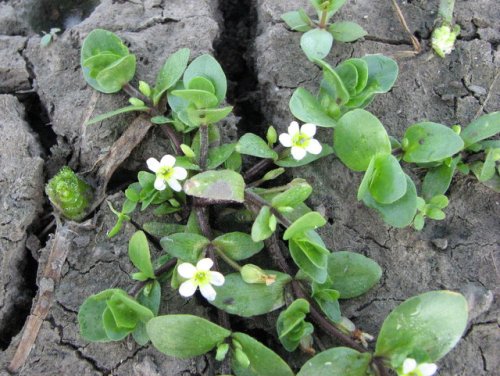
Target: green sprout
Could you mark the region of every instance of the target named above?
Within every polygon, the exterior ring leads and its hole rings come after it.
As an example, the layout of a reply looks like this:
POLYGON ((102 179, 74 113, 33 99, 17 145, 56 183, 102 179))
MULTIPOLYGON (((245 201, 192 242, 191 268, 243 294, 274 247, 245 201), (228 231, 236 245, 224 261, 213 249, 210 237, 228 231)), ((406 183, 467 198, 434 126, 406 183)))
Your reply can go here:
POLYGON ((66 218, 77 221, 83 218, 90 203, 93 195, 91 186, 76 175, 69 167, 65 166, 46 184, 46 193, 53 206, 66 218))

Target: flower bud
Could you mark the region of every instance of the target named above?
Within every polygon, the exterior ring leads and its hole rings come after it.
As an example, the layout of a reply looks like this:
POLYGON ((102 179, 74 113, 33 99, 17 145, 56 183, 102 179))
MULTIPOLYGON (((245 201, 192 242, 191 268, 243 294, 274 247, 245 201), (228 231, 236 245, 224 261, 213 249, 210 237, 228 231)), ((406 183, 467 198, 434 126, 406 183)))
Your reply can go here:
POLYGON ((276 279, 276 275, 269 275, 264 272, 261 268, 255 265, 251 264, 247 264, 242 267, 240 272, 243 280, 247 283, 252 284, 260 283, 264 283, 268 286, 274 283, 276 279))
POLYGON ((189 158, 195 158, 195 154, 193 150, 187 145, 185 144, 181 144, 180 147, 185 156, 189 158))
POLYGON ((141 93, 145 95, 145 96, 149 98, 151 95, 151 90, 150 85, 143 81, 139 81, 139 89, 141 93))
POLYGON ((448 25, 443 25, 435 29, 432 34, 432 47, 438 56, 443 58, 453 50, 456 39, 460 32, 460 28, 457 24, 453 29, 448 25))
POLYGON ((140 107, 141 106, 145 106, 145 103, 141 100, 137 98, 133 97, 132 97, 130 98, 129 99, 129 103, 134 106, 140 107))
POLYGON ((278 138, 278 136, 275 128, 271 125, 268 129, 266 135, 267 140, 270 146, 276 143, 278 138))

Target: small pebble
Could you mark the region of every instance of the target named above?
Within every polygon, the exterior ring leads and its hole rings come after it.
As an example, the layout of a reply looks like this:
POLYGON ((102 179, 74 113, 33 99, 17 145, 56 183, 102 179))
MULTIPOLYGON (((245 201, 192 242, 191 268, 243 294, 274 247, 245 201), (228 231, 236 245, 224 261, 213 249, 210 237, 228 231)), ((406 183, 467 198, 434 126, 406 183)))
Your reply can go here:
POLYGON ((464 295, 468 303, 469 311, 469 320, 473 320, 490 309, 493 301, 493 295, 492 291, 487 289, 481 285, 477 283, 469 283, 460 289, 464 295))
POLYGON ((441 250, 446 250, 448 246, 448 240, 444 238, 437 238, 432 240, 433 245, 437 248, 441 250))
POLYGON ((486 95, 487 91, 485 88, 477 85, 470 85, 468 89, 478 95, 486 95))

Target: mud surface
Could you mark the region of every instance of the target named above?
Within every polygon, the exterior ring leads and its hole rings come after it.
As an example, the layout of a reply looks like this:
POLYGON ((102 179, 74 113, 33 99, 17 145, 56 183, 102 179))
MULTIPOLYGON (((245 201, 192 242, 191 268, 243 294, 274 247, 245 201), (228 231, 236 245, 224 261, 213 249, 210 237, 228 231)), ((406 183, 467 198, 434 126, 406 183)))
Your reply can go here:
MULTIPOLYGON (((65 163, 82 173, 91 169, 130 123, 134 115, 121 116, 89 127, 82 126, 88 117, 126 104, 126 95, 101 95, 86 85, 79 68, 79 50, 82 41, 93 28, 106 28, 119 34, 138 57, 137 77, 151 83, 167 56, 182 46, 192 49, 192 57, 210 51, 220 59, 230 79, 229 102, 234 103, 239 130, 261 132, 271 123, 283 132, 292 119, 287 104, 297 85, 316 89, 321 72, 306 60, 299 46, 300 34, 288 31, 278 16, 287 11, 307 7, 307 0, 201 0, 87 1, 96 8, 79 12, 77 18, 65 23, 73 8, 59 9, 58 19, 33 21, 33 0, 0 1, 0 95, 2 141, 0 155, 0 375, 11 358, 37 288, 36 270, 41 271, 52 243, 49 208, 43 194, 44 183, 65 163), (48 48, 40 48, 39 25, 60 22, 64 30, 48 48)), ((356 190, 361 178, 331 156, 312 166, 295 169, 292 175, 306 178, 315 188, 310 204, 330 220, 321 233, 331 250, 354 250, 375 259, 385 271, 381 283, 363 297, 342 303, 343 313, 369 333, 376 334, 388 312, 407 297, 433 289, 449 289, 464 292, 470 304, 470 322, 465 335, 456 348, 440 363, 440 376, 495 375, 499 370, 498 288, 500 196, 469 177, 457 176, 452 184, 446 221, 428 222, 423 232, 387 228, 376 214, 356 201, 356 190)), ((392 92, 378 97, 369 108, 395 136, 400 137, 408 126, 419 120, 465 125, 478 115, 500 109, 500 10, 493 0, 457 1, 456 18, 463 31, 455 51, 443 61, 430 55, 428 43, 438 2, 422 0, 400 3, 409 25, 423 44, 425 53, 413 58, 399 58, 399 53, 412 48, 388 1, 351 0, 335 18, 359 22, 370 34, 363 40, 354 44, 336 43, 327 60, 334 65, 346 58, 380 52, 397 58, 401 73, 392 92)), ((184 362, 167 357, 148 347, 139 347, 132 342, 108 344, 88 344, 80 338, 75 316, 85 297, 109 287, 129 288, 132 268, 126 256, 128 238, 146 218, 135 216, 135 224, 127 223, 123 232, 111 240, 105 237, 114 220, 106 205, 101 207, 85 227, 73 235, 71 251, 56 293, 56 300, 21 375, 216 375, 212 359, 206 356, 184 362)), ((155 128, 115 175, 109 188, 110 200, 118 204, 124 197, 118 190, 131 181, 149 156, 160 156, 171 150, 162 133, 155 128)), ((168 292, 163 302, 162 311, 202 314, 213 319, 214 311, 199 301, 183 302, 176 292, 168 292)), ((231 323, 239 330, 246 330, 267 344, 276 343, 269 320, 260 318, 247 324, 235 318, 231 323)), ((305 356, 278 351, 295 367, 302 363, 305 356)), ((50 7, 39 17, 57 16, 50 7)), ((329 132, 321 131, 319 137, 328 140, 329 132)), ((234 128, 229 127, 228 137, 234 137, 234 128)))

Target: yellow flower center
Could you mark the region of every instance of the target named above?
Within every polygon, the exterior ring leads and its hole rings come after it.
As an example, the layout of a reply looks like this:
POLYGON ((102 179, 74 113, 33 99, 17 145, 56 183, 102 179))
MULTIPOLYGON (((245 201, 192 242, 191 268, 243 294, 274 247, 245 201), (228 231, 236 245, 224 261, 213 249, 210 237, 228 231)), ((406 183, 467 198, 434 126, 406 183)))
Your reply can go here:
POLYGON ((158 171, 157 172, 157 176, 164 180, 169 180, 173 173, 173 168, 171 167, 160 167, 158 171))
POLYGON ((305 148, 307 147, 309 143, 311 138, 305 134, 299 132, 295 134, 292 139, 292 145, 295 146, 303 148, 305 148))
POLYGON ((204 284, 208 282, 208 273, 205 271, 198 271, 195 275, 194 279, 195 279, 198 284, 204 284))

